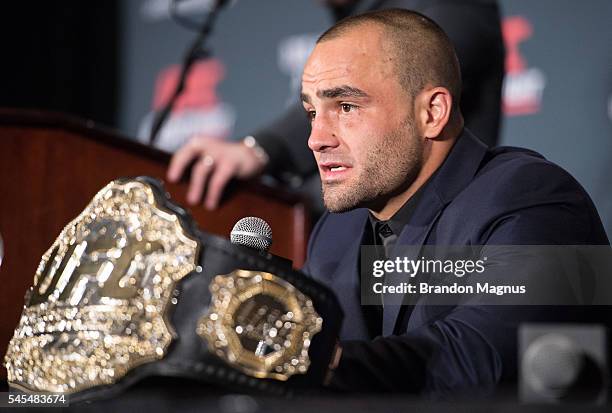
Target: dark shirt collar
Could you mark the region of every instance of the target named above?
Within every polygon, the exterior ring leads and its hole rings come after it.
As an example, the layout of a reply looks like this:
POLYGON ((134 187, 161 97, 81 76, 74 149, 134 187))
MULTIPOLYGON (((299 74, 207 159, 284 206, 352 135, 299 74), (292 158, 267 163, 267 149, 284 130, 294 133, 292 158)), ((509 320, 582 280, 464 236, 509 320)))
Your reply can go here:
MULTIPOLYGON (((373 233, 374 235, 384 230, 385 223, 395 236, 399 236, 401 233, 404 227, 410 220, 425 189, 436 173, 435 171, 434 174, 418 189, 416 193, 405 202, 402 206, 389 220, 385 221, 378 220, 370 211, 369 218, 373 233)), ((379 234, 383 236, 385 234, 379 234)))

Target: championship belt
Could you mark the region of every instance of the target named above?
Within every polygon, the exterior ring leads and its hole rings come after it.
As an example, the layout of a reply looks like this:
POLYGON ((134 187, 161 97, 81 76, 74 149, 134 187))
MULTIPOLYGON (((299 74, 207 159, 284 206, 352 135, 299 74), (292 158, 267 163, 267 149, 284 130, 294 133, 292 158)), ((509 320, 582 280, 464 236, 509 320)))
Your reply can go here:
POLYGON ((70 394, 72 401, 111 396, 148 376, 184 377, 244 390, 250 389, 279 394, 298 388, 316 387, 322 383, 333 353, 343 314, 335 296, 330 290, 299 272, 292 270, 286 260, 233 244, 224 239, 199 231, 186 212, 171 201, 159 182, 150 177, 115 180, 100 191, 80 215, 66 226, 42 258, 34 278, 34 284, 26 294, 24 309, 5 357, 9 387, 27 392, 49 392, 70 394))

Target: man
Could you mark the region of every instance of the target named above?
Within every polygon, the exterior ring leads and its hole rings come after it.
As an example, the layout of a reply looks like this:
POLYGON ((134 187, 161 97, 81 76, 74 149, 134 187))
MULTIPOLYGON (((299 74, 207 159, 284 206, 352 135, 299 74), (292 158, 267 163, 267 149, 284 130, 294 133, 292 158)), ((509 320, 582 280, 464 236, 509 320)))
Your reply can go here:
POLYGON ((499 382, 516 379, 517 325, 523 321, 560 319, 560 312, 528 306, 522 307, 473 305, 465 306, 386 305, 382 307, 361 306, 359 276, 360 246, 369 244, 382 245, 384 257, 394 257, 395 248, 404 245, 490 245, 609 244, 597 213, 587 194, 570 175, 534 152, 513 148, 489 149, 465 128, 459 105, 461 82, 458 62, 448 37, 434 22, 417 13, 397 9, 372 12, 342 20, 321 36, 305 67, 302 80, 302 101, 312 126, 308 144, 318 163, 325 206, 330 212, 323 215, 312 234, 304 271, 334 289, 346 314, 340 340, 342 355, 329 386, 352 391, 388 391, 423 392, 434 397, 465 396, 491 392, 499 382))
MULTIPOLYGON (((462 91, 463 111, 467 126, 492 147, 498 142, 504 51, 501 33, 500 16, 496 0, 327 0, 323 2, 332 10, 336 20, 365 11, 393 8, 405 8, 421 12, 441 25, 451 38, 458 52, 462 70, 464 87, 462 91)), ((315 187, 315 201, 318 201, 317 168, 306 145, 309 132, 309 125, 300 106, 296 105, 288 110, 281 118, 255 132, 242 142, 232 142, 212 140, 204 136, 196 136, 175 154, 168 170, 168 179, 173 182, 179 179, 189 164, 194 162, 187 199, 189 203, 196 204, 203 198, 206 207, 213 210, 218 204, 225 186, 231 178, 248 179, 266 173, 288 182, 287 177, 297 176, 306 181, 306 191, 315 187)))

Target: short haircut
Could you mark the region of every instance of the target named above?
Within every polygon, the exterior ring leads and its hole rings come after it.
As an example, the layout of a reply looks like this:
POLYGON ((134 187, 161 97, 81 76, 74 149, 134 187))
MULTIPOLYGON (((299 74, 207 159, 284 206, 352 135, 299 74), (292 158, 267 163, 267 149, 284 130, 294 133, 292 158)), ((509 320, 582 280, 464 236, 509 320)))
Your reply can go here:
POLYGON ((413 99, 428 83, 434 87, 442 86, 448 89, 453 99, 453 107, 458 108, 461 91, 461 76, 459 64, 453 45, 447 35, 435 22, 419 13, 403 9, 388 9, 370 12, 342 19, 321 35, 317 41, 319 43, 340 37, 352 30, 366 24, 375 24, 383 28, 384 41, 389 41, 392 50, 400 59, 394 59, 399 82, 413 99))

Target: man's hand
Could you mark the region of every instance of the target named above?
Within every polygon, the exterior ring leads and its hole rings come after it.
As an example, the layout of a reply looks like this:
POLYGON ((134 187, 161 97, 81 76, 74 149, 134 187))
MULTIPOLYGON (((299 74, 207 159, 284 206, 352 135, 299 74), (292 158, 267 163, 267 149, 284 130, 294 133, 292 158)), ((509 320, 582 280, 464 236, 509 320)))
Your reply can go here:
POLYGON ((246 145, 242 142, 233 142, 221 141, 201 136, 196 136, 177 151, 172 158, 167 174, 167 179, 171 182, 177 182, 183 174, 187 166, 195 160, 192 170, 187 198, 187 202, 192 205, 199 202, 205 193, 205 200, 204 204, 207 209, 213 209, 217 207, 223 190, 230 179, 234 178, 245 179, 252 178, 262 173, 267 163, 266 157, 257 153, 257 149, 246 145))

